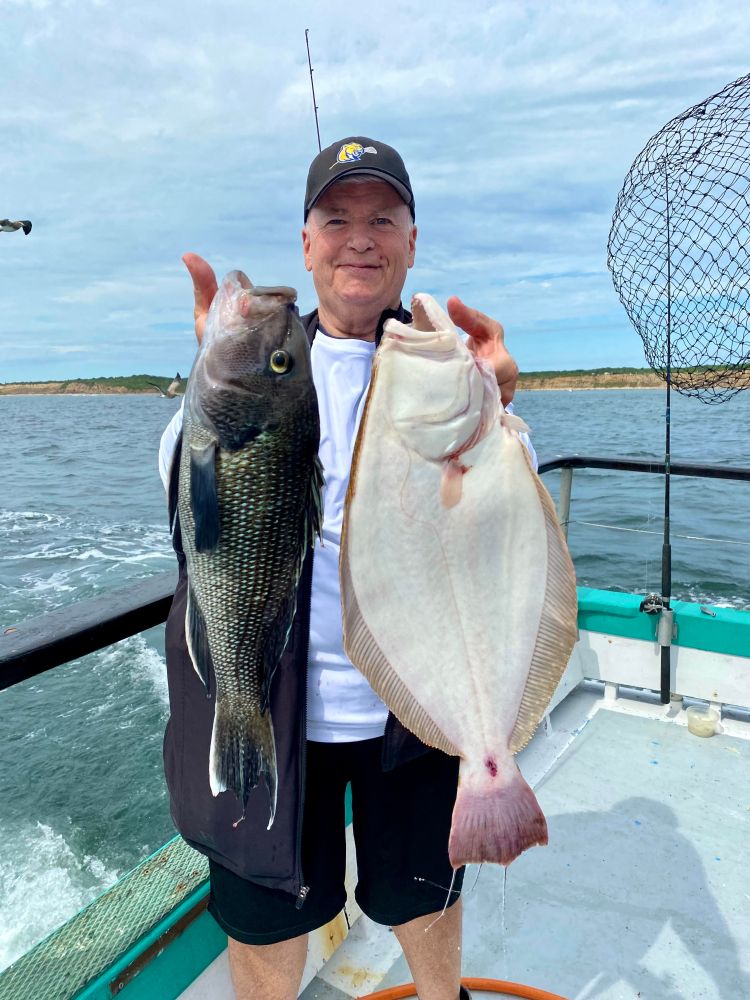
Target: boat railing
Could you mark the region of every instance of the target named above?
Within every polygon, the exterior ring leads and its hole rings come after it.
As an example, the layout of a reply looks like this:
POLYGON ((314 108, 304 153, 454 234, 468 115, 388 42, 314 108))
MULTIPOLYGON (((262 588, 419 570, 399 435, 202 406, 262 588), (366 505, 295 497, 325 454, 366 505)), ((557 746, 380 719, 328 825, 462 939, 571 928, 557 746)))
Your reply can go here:
MULTIPOLYGON (((85 599, 6 628, 0 635, 0 690, 101 649, 166 621, 176 582, 175 572, 163 572, 150 577, 132 582, 96 597, 85 599)), ((557 516, 566 535, 569 527, 573 477, 574 470, 601 470, 664 475, 664 462, 574 455, 559 457, 539 463, 540 476, 557 470, 561 473, 557 516)), ((750 482, 750 468, 696 463, 671 462, 670 475, 714 479, 725 479, 750 482)))
MULTIPOLYGON (((115 995, 140 1000, 154 996, 154 982, 171 984, 168 991, 160 986, 159 995, 172 1000, 225 948, 225 937, 205 912, 208 896, 206 860, 176 837, 0 974, 0 1000, 39 1000, 40 996, 62 1000, 104 1000, 115 995), (178 954, 171 946, 181 937, 186 945, 178 954), (115 923, 118 937, 109 932, 115 923)), ((177 582, 174 570, 134 581, 96 597, 83 600, 0 630, 0 691, 165 622, 177 582)), ((654 640, 652 620, 640 612, 638 597, 590 591, 579 605, 579 627, 590 636, 614 627, 637 638, 654 640)), ((664 474, 664 463, 574 455, 540 463, 539 473, 561 472, 557 515, 567 533, 574 470, 604 470, 654 474, 664 474)), ((712 633, 710 647, 690 640, 691 621, 684 622, 685 638, 699 649, 721 650, 722 633, 734 624, 722 621, 722 615, 743 618, 741 639, 730 637, 729 648, 747 650, 750 626, 740 611, 715 612, 702 607, 693 609, 702 636, 708 627, 712 633)), ((672 463, 671 475, 750 481, 750 469, 700 464, 672 463)), ((597 677, 608 687, 615 686, 604 670, 588 673, 584 662, 582 677, 597 677)), ((742 696, 730 703, 750 705, 745 685, 742 696)), ((733 694, 739 683, 732 673, 728 690, 733 694)), ((650 688, 649 678, 627 682, 650 688)), ((584 656, 593 654, 590 637, 584 656)), ((713 687, 706 697, 715 698, 713 687)))
MULTIPOLYGON (((664 462, 648 460, 618 459, 576 455, 556 458, 539 464, 539 474, 543 475, 549 472, 561 470, 558 506, 558 519, 567 539, 570 520, 570 508, 574 470, 602 470, 665 475, 666 467, 664 462)), ((726 479, 750 482, 750 468, 683 462, 670 462, 670 475, 711 479, 726 479)))

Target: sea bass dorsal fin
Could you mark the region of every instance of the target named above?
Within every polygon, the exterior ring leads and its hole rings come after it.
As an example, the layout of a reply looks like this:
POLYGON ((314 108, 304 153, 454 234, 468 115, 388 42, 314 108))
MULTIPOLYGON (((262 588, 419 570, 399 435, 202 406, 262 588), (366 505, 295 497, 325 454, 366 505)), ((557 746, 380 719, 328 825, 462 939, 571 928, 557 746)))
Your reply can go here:
POLYGON ((195 525, 195 545, 198 552, 209 552, 215 549, 219 541, 220 527, 216 479, 216 442, 212 441, 202 446, 190 444, 190 492, 191 508, 195 525))

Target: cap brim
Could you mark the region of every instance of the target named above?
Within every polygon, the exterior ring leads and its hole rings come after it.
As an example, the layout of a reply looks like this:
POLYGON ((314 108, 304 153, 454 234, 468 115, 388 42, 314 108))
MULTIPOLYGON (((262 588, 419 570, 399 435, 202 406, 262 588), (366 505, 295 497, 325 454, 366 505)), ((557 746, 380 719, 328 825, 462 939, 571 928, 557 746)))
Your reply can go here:
POLYGON ((338 182, 352 175, 358 176, 367 175, 373 176, 390 184, 397 192, 407 206, 411 208, 412 194, 400 181, 385 171, 367 167, 354 166, 348 170, 341 170, 320 190, 307 208, 308 213, 326 191, 338 182))

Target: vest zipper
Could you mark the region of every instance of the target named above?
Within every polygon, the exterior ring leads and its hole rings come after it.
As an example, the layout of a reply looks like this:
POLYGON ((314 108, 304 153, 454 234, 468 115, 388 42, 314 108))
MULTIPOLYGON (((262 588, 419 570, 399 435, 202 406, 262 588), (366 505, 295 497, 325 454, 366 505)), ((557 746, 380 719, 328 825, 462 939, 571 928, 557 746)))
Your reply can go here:
POLYGON ((305 630, 306 639, 303 666, 302 695, 302 720, 300 728, 300 788, 298 812, 296 846, 296 865, 299 876, 300 888, 294 905, 297 910, 301 909, 307 896, 310 887, 304 884, 304 878, 301 859, 302 847, 302 829, 303 825, 306 775, 306 752, 307 748, 306 727, 307 705, 307 688, 312 592, 312 566, 314 554, 314 548, 309 555, 310 564, 306 603, 305 630))

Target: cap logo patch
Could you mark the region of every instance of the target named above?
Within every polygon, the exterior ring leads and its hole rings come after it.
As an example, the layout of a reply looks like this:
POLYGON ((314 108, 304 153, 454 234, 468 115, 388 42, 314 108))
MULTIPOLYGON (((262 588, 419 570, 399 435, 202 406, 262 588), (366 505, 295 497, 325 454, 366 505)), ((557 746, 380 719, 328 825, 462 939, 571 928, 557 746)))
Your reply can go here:
POLYGON ((343 144, 340 148, 336 160, 329 169, 331 169, 339 163, 345 163, 359 161, 365 153, 377 154, 377 150, 373 146, 364 147, 358 143, 355 142, 343 144))

